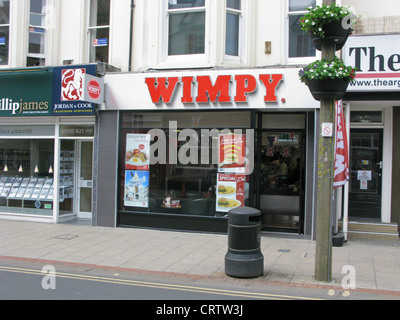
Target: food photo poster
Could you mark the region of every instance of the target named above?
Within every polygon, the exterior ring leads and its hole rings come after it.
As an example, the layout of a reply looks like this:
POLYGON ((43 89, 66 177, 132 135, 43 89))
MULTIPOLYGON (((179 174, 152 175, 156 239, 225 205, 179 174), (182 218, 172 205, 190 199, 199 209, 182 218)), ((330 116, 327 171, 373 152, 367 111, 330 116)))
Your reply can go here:
POLYGON ((127 134, 126 139, 126 159, 125 170, 141 170, 148 171, 150 162, 149 156, 150 154, 150 134, 127 134))
POLYGON ((124 205, 132 207, 143 207, 147 208, 149 205, 149 167, 150 161, 149 157, 150 151, 150 134, 127 134, 126 139, 125 173, 125 188, 124 205))
POLYGON ((217 177, 217 188, 216 192, 217 196, 216 203, 216 212, 227 212, 231 209, 244 206, 245 184, 246 179, 246 175, 230 174, 223 174, 219 173, 217 177))

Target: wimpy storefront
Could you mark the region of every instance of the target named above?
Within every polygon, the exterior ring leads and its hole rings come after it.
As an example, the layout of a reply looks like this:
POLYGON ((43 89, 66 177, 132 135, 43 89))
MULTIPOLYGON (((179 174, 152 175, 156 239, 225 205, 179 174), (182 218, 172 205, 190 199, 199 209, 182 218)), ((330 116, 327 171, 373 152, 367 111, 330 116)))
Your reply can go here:
POLYGON ((99 172, 108 172, 99 176, 99 185, 97 219, 99 225, 116 226, 135 226, 153 228, 225 232, 227 225, 227 211, 238 206, 249 206, 259 208, 263 214, 262 229, 311 235, 314 203, 314 158, 316 110, 320 104, 312 98, 307 87, 298 80, 298 68, 193 70, 138 73, 110 73, 105 76, 105 103, 99 113, 99 172), (113 173, 110 168, 114 162, 117 170, 113 173))
POLYGON ((346 64, 355 66, 358 70, 356 81, 350 84, 344 99, 346 101, 347 125, 350 131, 349 138, 350 160, 350 182, 346 187, 344 197, 344 215, 348 211, 349 221, 372 221, 388 223, 393 222, 399 222, 399 214, 397 209, 399 204, 399 148, 399 132, 400 114, 399 110, 400 98, 400 35, 395 34, 391 35, 361 36, 350 36, 343 50, 343 57, 346 64))

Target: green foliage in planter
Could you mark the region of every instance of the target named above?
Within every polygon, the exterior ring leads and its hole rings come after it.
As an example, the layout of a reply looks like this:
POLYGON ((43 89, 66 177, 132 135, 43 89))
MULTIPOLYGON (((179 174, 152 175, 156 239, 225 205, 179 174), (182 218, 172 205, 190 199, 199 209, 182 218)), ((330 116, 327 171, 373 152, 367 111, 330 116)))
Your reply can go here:
POLYGON ((307 32, 310 31, 315 34, 323 38, 325 36, 323 28, 327 24, 335 22, 341 22, 344 18, 343 27, 345 28, 354 29, 356 22, 356 16, 352 13, 348 7, 338 6, 335 4, 328 6, 325 3, 320 6, 306 8, 309 12, 300 19, 300 23, 302 30, 307 32))
POLYGON ((354 81, 356 76, 355 69, 351 66, 346 66, 341 59, 336 57, 328 61, 327 59, 317 60, 311 63, 301 70, 299 72, 299 77, 302 82, 306 82, 307 78, 309 80, 340 79, 344 79, 348 82, 354 81))

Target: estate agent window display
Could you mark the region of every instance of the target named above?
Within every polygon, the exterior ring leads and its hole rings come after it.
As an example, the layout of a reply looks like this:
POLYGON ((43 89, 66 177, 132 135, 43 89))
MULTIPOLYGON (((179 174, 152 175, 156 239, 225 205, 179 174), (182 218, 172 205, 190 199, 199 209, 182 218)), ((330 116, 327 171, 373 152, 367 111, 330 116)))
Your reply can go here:
POLYGON ((54 154, 54 140, 47 140, 14 139, 12 140, 0 140, 0 163, 1 167, 0 180, 0 211, 10 213, 17 213, 52 216, 53 212, 53 206, 54 190, 53 186, 54 154))

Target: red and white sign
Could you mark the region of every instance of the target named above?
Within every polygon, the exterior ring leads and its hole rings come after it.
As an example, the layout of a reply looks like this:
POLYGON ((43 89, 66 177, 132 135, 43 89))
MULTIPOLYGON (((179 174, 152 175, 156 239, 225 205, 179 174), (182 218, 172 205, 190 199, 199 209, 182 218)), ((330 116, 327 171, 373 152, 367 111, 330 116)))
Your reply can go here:
POLYGON ((83 79, 86 72, 86 68, 81 68, 77 69, 68 69, 62 70, 61 83, 61 101, 82 101, 83 95, 83 84, 84 80, 83 79))
POLYGON ((336 137, 335 160, 334 183, 334 188, 342 187, 349 179, 349 168, 348 145, 346 127, 343 108, 342 100, 336 102, 336 137))
POLYGON ((79 68, 75 69, 68 69, 62 70, 61 81, 61 101, 81 101, 90 102, 98 104, 102 104, 104 97, 104 80, 100 78, 87 74, 85 68, 79 68))
POLYGON ((282 156, 285 158, 291 157, 290 146, 283 146, 282 151, 282 156))
POLYGON ((101 93, 101 89, 98 81, 96 80, 90 80, 88 84, 86 89, 87 89, 89 96, 94 99, 98 99, 101 93))
POLYGON ((258 109, 262 108, 289 109, 314 109, 320 107, 319 101, 314 100, 306 85, 297 79, 300 68, 254 68, 256 69, 186 70, 162 72, 127 73, 107 73, 104 78, 106 85, 105 103, 99 109, 104 110, 159 110, 163 108, 187 110, 192 108, 213 109, 230 109, 237 108, 258 109))
POLYGON ((243 134, 220 134, 219 137, 219 151, 218 172, 241 173, 245 173, 245 167, 246 163, 245 159, 246 143, 246 136, 243 134))
POLYGON ((260 74, 258 80, 253 75, 248 74, 246 75, 236 75, 234 78, 230 75, 219 75, 213 84, 210 76, 197 76, 196 78, 192 76, 182 77, 149 77, 144 80, 146 84, 153 103, 158 103, 162 101, 167 104, 170 103, 179 82, 183 87, 181 103, 192 103, 225 102, 247 102, 247 95, 255 92, 258 87, 258 81, 265 87, 265 91, 264 102, 277 102, 276 90, 283 79, 283 74, 260 74), (231 82, 236 81, 236 91, 233 97, 230 96, 231 82), (193 83, 197 84, 197 94, 193 88, 193 83))
POLYGON ((333 135, 333 123, 322 123, 321 126, 321 136, 326 137, 332 137, 333 135))
POLYGON ((83 78, 83 88, 84 88, 83 92, 83 96, 82 100, 87 102, 91 102, 97 104, 102 104, 104 99, 104 82, 103 78, 96 77, 91 75, 85 74, 83 78))
POLYGON ((216 203, 216 211, 221 212, 227 212, 231 209, 244 206, 244 199, 245 187, 246 175, 228 174, 218 174, 217 177, 216 203))

